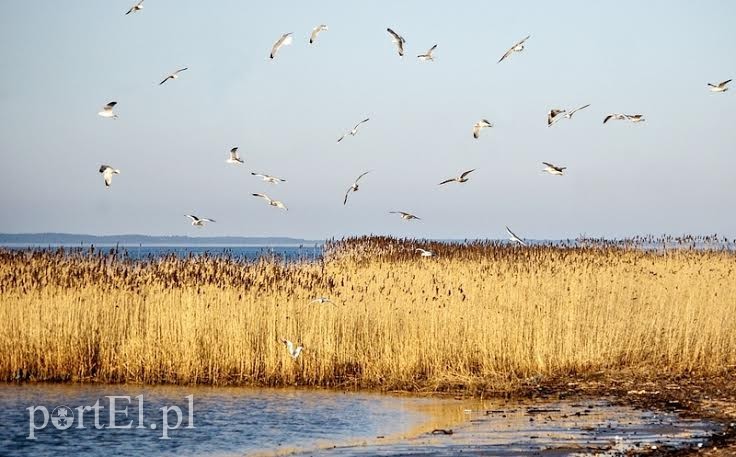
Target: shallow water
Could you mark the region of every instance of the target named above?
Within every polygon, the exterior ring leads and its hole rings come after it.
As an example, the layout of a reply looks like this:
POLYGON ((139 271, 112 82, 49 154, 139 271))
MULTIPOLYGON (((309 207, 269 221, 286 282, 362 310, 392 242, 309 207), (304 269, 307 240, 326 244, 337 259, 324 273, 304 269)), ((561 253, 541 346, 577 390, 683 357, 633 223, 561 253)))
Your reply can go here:
POLYGON ((571 455, 589 452, 613 453, 637 446, 697 446, 706 436, 719 428, 716 424, 681 419, 671 413, 644 412, 611 405, 603 401, 581 403, 567 402, 542 403, 474 401, 314 390, 84 385, 7 385, 0 385, 0 410, 4 411, 0 433, 0 455, 45 457, 70 454, 95 457, 114 455, 185 456, 284 455, 395 455, 399 454, 448 455, 464 454, 507 455, 546 453, 553 455, 571 455), (120 411, 110 420, 110 395, 124 396, 115 400, 117 410, 128 409, 127 416, 120 411), (453 429, 453 435, 431 435, 433 428, 453 429), (160 408, 168 408, 168 439, 164 439, 164 413, 160 408), (98 401, 101 408, 96 420, 94 410, 82 411, 85 406, 94 406, 98 401), (177 419, 175 406, 181 409, 181 425, 174 429, 177 419), (49 413, 49 422, 44 426, 44 407, 49 413), (69 408, 65 418, 60 414, 62 405, 69 408), (109 425, 126 426, 132 427, 113 429, 109 425))

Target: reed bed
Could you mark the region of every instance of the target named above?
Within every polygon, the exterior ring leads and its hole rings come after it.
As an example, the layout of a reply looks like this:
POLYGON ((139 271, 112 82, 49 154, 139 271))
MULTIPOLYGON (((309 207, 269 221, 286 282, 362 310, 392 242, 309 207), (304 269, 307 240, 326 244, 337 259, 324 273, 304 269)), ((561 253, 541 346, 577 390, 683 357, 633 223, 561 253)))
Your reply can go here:
POLYGON ((615 244, 517 247, 491 242, 448 244, 374 237, 327 242, 324 261, 286 263, 273 258, 247 262, 225 257, 164 258, 135 261, 118 254, 0 250, 0 379, 234 385, 300 385, 419 390, 503 390, 530 379, 622 371, 647 375, 719 375, 736 365, 736 254, 731 250, 676 249, 646 250, 615 244), (302 343, 306 349, 296 361, 289 356, 280 338, 302 343), (437 255, 431 258, 418 257, 415 247, 432 249, 437 255), (333 303, 310 303, 316 296, 329 296, 333 303))

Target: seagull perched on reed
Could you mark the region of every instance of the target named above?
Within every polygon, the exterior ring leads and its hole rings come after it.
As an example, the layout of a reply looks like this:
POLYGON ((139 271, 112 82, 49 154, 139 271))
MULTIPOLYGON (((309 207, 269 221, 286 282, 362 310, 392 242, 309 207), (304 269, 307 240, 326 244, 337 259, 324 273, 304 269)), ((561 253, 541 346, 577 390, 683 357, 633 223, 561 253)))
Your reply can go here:
POLYGON ((251 172, 251 175, 262 178, 262 180, 271 184, 277 184, 280 182, 286 182, 286 180, 278 177, 266 174, 251 172))
POLYGON ((420 218, 410 213, 402 211, 390 211, 389 214, 399 214, 402 219, 407 220, 413 220, 411 219, 421 220, 420 218))
POLYGON ((113 109, 116 105, 117 103, 116 101, 112 101, 105 105, 102 109, 102 111, 98 112, 98 115, 104 118, 108 118, 117 119, 118 115, 114 113, 113 114, 113 109))
POLYGON ((270 197, 264 194, 258 193, 253 193, 252 196, 258 197, 262 198, 266 200, 270 206, 273 206, 281 209, 288 210, 288 209, 284 204, 284 203, 278 200, 274 200, 270 198, 270 197))
POLYGON ((715 92, 724 92, 728 90, 727 84, 733 80, 730 79, 725 81, 724 81, 717 84, 712 84, 710 83, 706 84, 710 87, 710 91, 715 92))
POLYGON ((324 24, 317 26, 312 30, 309 41, 310 44, 313 44, 316 40, 318 36, 321 32, 326 31, 328 30, 328 26, 324 24))
POLYGON ((605 117, 603 121, 604 124, 611 120, 628 120, 635 123, 641 122, 645 121, 645 120, 642 114, 631 115, 615 113, 614 114, 610 114, 605 117))
POLYGON ((489 121, 485 119, 481 119, 481 120, 475 123, 473 127, 473 138, 478 139, 481 131, 485 128, 489 128, 493 127, 493 124, 489 121))
POLYGON ((435 44, 425 53, 417 56, 419 60, 424 61, 434 61, 433 54, 434 50, 437 48, 437 44, 435 44))
POLYGON ((276 55, 280 48, 286 45, 290 45, 292 42, 292 33, 290 32, 282 35, 274 44, 271 51, 270 55, 270 59, 274 59, 276 55))
POLYGON ((143 2, 146 0, 140 0, 128 10, 125 14, 126 15, 137 12, 143 9, 143 2))
POLYGON ((499 60, 497 63, 499 63, 508 57, 515 52, 520 52, 524 50, 524 44, 530 37, 530 35, 529 35, 516 43, 510 48, 508 50, 499 60))
POLYGON ((108 165, 100 165, 99 172, 102 174, 104 181, 106 187, 110 187, 112 180, 112 175, 121 173, 119 169, 115 169, 108 165))
POLYGON ((542 162, 546 167, 541 171, 548 173, 552 175, 562 176, 564 171, 567 167, 559 167, 547 162, 542 162))
POLYGON ((169 80, 173 80, 178 79, 180 73, 184 71, 188 70, 188 67, 184 67, 179 69, 165 77, 159 84, 159 85, 163 85, 165 83, 169 80))
POLYGON ((207 218, 200 218, 194 215, 184 215, 187 217, 191 219, 191 225, 195 227, 200 228, 204 227, 205 223, 208 222, 216 222, 215 220, 207 218))
POLYGON ((423 257, 430 257, 434 256, 434 253, 432 251, 423 249, 421 248, 416 248, 415 250, 416 252, 420 252, 420 256, 423 257))
POLYGON ((299 346, 295 348, 293 343, 289 340, 285 339, 282 339, 281 342, 285 345, 290 356, 295 360, 298 358, 301 353, 303 349, 303 346, 299 345, 299 346))
POLYGON ((460 176, 444 180, 437 185, 443 185, 451 182, 464 183, 468 181, 469 180, 468 175, 474 171, 475 171, 475 169, 471 169, 462 173, 460 176))
POLYGON ((397 46, 397 50, 400 57, 403 57, 404 53, 404 45, 406 42, 404 38, 390 28, 386 28, 387 32, 391 35, 392 39, 396 45, 397 46))
POLYGON ((244 162, 240 157, 238 151, 239 147, 234 147, 230 150, 229 157, 226 161, 226 163, 233 164, 243 164, 244 162))
POLYGON ((358 133, 358 129, 360 125, 370 120, 370 118, 367 118, 359 122, 348 132, 342 135, 337 141, 338 143, 342 141, 346 136, 351 135, 349 136, 354 136, 358 133))
POLYGON ((369 170, 359 175, 351 186, 348 188, 344 197, 344 205, 346 205, 350 192, 356 192, 360 189, 359 188, 358 182, 362 177, 371 172, 371 170, 369 170))
POLYGON ((522 246, 526 246, 526 243, 519 237, 510 230, 508 226, 505 226, 506 230, 509 236, 509 240, 522 246))

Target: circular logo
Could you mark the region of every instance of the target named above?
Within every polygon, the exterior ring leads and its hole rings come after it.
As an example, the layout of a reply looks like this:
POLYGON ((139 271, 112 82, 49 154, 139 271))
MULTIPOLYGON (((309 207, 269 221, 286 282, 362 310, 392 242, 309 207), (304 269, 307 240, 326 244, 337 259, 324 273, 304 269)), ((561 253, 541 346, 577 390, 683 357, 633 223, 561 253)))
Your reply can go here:
POLYGON ((60 430, 64 430, 69 428, 73 425, 74 421, 74 416, 73 412, 70 407, 64 406, 57 406, 52 412, 51 417, 51 421, 54 426, 55 427, 60 430))

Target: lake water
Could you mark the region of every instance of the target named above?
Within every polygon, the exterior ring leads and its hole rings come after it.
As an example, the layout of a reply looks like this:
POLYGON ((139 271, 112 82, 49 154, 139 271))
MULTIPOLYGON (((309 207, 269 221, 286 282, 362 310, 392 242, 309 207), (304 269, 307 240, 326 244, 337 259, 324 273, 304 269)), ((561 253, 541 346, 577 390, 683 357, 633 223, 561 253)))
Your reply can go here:
POLYGON ((717 424, 678 418, 674 413, 644 412, 599 401, 577 403, 570 401, 542 403, 441 399, 392 395, 292 389, 257 389, 239 388, 29 384, 25 385, 0 384, 0 409, 3 413, 0 435, 0 455, 46 457, 65 455, 104 457, 115 455, 175 456, 310 455, 360 456, 408 454, 435 455, 532 455, 549 450, 554 455, 572 455, 584 453, 612 454, 634 448, 677 446, 694 447, 703 443, 707 435, 720 428, 717 424), (120 396, 114 400, 117 413, 111 421, 111 396, 120 396), (431 433, 434 428, 452 429, 454 434, 431 433), (179 419, 176 408, 180 409, 181 425, 174 427, 179 419), (110 428, 112 424, 131 428, 110 428), (92 409, 96 404, 103 409, 92 409))

